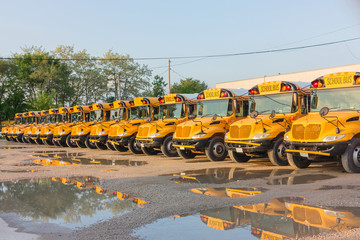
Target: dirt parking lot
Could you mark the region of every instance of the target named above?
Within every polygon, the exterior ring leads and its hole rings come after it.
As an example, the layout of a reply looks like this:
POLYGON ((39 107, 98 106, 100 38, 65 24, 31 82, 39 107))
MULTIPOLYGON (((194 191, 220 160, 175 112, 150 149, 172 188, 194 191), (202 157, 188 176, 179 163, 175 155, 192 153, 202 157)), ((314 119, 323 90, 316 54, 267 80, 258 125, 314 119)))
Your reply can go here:
POLYGON ((209 162, 203 154, 186 161, 179 158, 167 158, 159 154, 155 156, 134 155, 129 152, 123 153, 106 150, 77 149, 16 143, 0 140, 0 232, 4 232, 0 239, 46 239, 212 239, 219 238, 256 239, 268 237, 269 239, 296 238, 321 239, 359 239, 360 233, 357 229, 360 225, 360 192, 359 175, 345 173, 339 163, 317 163, 304 170, 294 170, 289 167, 275 167, 265 158, 251 160, 247 163, 233 163, 228 159, 223 162, 209 162))

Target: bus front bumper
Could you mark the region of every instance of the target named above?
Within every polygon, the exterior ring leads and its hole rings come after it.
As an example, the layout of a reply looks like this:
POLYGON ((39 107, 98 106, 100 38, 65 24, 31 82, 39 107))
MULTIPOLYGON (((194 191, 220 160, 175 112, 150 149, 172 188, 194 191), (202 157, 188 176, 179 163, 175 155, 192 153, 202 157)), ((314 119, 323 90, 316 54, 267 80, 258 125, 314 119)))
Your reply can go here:
POLYGON ((289 142, 285 142, 286 148, 285 152, 299 156, 308 157, 309 155, 322 156, 326 156, 330 157, 342 155, 345 151, 349 143, 347 140, 346 142, 328 143, 311 143, 289 142))
POLYGON ((127 146, 129 141, 132 136, 129 136, 125 137, 108 137, 107 143, 108 142, 112 143, 114 144, 123 146, 127 146))
POLYGON ((40 139, 42 140, 46 140, 51 141, 53 140, 53 134, 50 134, 46 135, 40 135, 40 139))
POLYGON ((265 153, 271 148, 273 140, 269 140, 248 141, 244 140, 245 141, 229 140, 225 141, 225 145, 227 149, 227 150, 242 153, 246 153, 250 154, 255 153, 265 153))
POLYGON ((164 138, 160 137, 162 138, 136 138, 136 142, 142 147, 154 147, 158 148, 162 145, 164 138))
POLYGON ((53 138, 54 141, 63 142, 65 142, 67 137, 67 135, 54 135, 53 138))
POLYGON ((204 139, 197 140, 189 139, 173 139, 173 147, 180 148, 181 150, 190 149, 198 151, 204 151, 210 139, 211 138, 208 138, 204 139))
POLYGON ((90 141, 93 142, 98 142, 104 144, 106 144, 107 140, 108 135, 107 137, 107 135, 101 136, 97 136, 97 135, 95 136, 90 136, 90 141))

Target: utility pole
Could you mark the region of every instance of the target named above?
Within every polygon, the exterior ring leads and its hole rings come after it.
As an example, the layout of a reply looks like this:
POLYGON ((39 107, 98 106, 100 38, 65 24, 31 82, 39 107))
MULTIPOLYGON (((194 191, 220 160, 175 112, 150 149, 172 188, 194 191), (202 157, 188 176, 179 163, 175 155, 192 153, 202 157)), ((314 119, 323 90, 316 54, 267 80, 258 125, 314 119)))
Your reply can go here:
POLYGON ((121 72, 119 72, 118 83, 118 99, 115 100, 121 100, 121 96, 120 83, 120 78, 121 72))
POLYGON ((171 90, 170 81, 170 72, 171 68, 170 67, 170 62, 171 62, 169 58, 168 63, 168 91, 170 95, 170 88, 171 90))

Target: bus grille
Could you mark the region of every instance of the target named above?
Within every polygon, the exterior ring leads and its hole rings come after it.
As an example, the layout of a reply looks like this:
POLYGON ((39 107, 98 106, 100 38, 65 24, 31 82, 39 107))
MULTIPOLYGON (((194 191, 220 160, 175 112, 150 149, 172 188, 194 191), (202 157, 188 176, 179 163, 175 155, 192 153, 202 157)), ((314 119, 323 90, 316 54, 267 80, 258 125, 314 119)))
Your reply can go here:
POLYGON ((141 127, 140 129, 139 127, 138 136, 141 137, 148 137, 149 127, 141 127))
POLYGON ((241 139, 244 138, 248 138, 250 135, 251 129, 251 125, 243 125, 239 127, 237 126, 231 126, 230 129, 230 137, 233 138, 237 138, 241 139))
POLYGON ((305 127, 301 124, 298 124, 294 125, 292 130, 294 139, 303 140, 313 140, 318 139, 319 135, 320 135, 321 125, 319 124, 310 124, 305 127))
POLYGON ((90 135, 95 136, 93 135, 97 135, 97 131, 98 127, 92 127, 91 130, 90 135))
POLYGON ((177 127, 176 130, 176 137, 189 137, 191 130, 191 126, 184 126, 182 127, 177 127))
POLYGON ((115 127, 111 128, 110 127, 109 136, 117 136, 117 128, 115 127))
POLYGON ((55 135, 59 135, 59 128, 54 128, 54 130, 53 134, 55 135))

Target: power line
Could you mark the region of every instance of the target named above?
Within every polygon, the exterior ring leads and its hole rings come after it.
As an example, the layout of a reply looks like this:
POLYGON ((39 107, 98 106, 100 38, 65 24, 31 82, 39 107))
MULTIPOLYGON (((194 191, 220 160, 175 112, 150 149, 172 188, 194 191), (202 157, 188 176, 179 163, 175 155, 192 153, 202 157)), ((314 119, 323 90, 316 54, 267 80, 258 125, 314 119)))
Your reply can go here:
POLYGON ((172 73, 173 72, 182 78, 186 79, 187 77, 184 76, 177 72, 171 68, 172 73))
POLYGON ((132 61, 137 60, 135 61, 157 60, 178 59, 182 59, 205 58, 213 58, 228 57, 239 56, 272 53, 297 50, 311 48, 320 47, 332 45, 342 43, 358 40, 360 39, 360 37, 342 40, 330 42, 317 44, 301 46, 288 48, 275 49, 267 50, 256 51, 246 52, 234 53, 224 54, 206 55, 184 56, 162 57, 143 57, 127 59, 114 59, 96 58, 86 59, 78 58, 80 59, 70 58, 56 58, 48 59, 44 58, 40 59, 32 58, 28 58, 4 57, 0 57, 1 60, 39 60, 41 61, 46 60, 77 61, 132 61))

